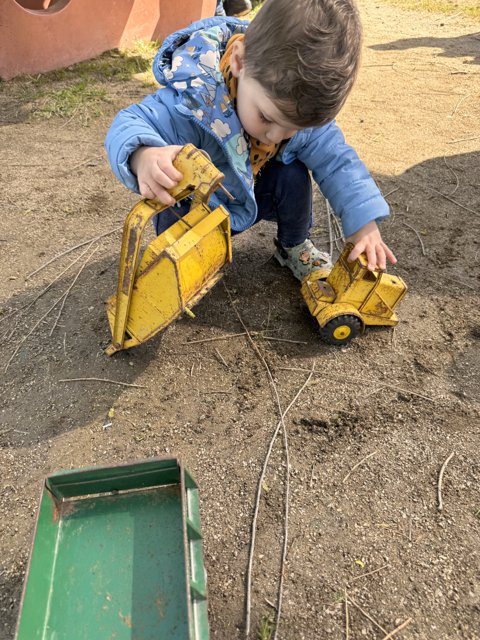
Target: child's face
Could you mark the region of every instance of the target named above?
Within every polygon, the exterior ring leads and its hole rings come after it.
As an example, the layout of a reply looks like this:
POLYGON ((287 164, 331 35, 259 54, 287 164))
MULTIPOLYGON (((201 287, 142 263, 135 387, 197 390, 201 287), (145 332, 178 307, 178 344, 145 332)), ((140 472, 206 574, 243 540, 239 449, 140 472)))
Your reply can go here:
POLYGON ((283 140, 291 138, 300 128, 288 122, 269 97, 259 82, 245 74, 238 76, 237 99, 237 114, 244 129, 251 137, 268 144, 278 144, 283 140))
POLYGON ((258 81, 248 76, 244 63, 244 46, 242 41, 236 41, 233 46, 230 62, 231 71, 238 81, 237 90, 237 114, 244 129, 251 137, 268 144, 278 144, 283 140, 291 138, 300 128, 287 121, 258 81))

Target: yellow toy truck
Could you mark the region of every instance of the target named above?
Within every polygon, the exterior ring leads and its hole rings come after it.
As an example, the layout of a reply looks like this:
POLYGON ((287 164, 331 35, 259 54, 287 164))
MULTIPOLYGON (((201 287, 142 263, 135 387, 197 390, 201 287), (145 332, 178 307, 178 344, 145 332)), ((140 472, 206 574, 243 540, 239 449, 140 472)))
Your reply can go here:
POLYGON ((302 294, 311 314, 317 319, 322 339, 329 344, 341 346, 348 343, 359 334, 364 332, 366 325, 386 326, 394 326, 399 322, 394 310, 407 292, 407 287, 402 278, 388 274, 381 270, 370 271, 367 267, 366 255, 362 255, 352 263, 346 260, 353 248, 353 244, 347 243, 330 273, 325 279, 325 270, 319 270, 307 276, 303 281, 301 287, 302 294))
POLYGON ((200 150, 188 143, 179 153, 174 164, 184 176, 176 187, 168 192, 178 201, 191 197, 190 211, 152 241, 141 254, 141 245, 143 233, 148 222, 168 207, 155 200, 144 199, 137 203, 127 216, 124 226, 118 278, 117 293, 109 298, 105 304, 113 340, 106 350, 107 355, 141 344, 166 327, 183 313, 191 313, 190 309, 210 290, 223 274, 224 267, 232 261, 232 252, 229 213, 222 205, 211 211, 208 202, 211 193, 222 186, 223 175, 200 150))

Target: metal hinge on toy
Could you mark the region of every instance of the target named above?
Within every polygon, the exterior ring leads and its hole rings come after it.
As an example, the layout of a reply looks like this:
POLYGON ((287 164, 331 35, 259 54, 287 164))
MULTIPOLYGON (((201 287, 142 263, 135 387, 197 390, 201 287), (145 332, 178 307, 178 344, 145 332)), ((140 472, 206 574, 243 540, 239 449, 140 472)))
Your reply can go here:
POLYGON ((181 150, 173 164, 184 176, 176 187, 168 191, 178 202, 188 197, 192 199, 190 211, 152 241, 140 255, 142 234, 148 222, 155 216, 170 207, 153 200, 143 199, 129 212, 124 225, 117 292, 106 301, 107 313, 113 340, 106 350, 107 355, 141 344, 169 325, 176 318, 196 304, 214 285, 222 276, 221 269, 232 260, 231 238, 229 212, 221 205, 212 211, 208 205, 210 195, 220 187, 224 176, 201 151, 189 143, 181 150))

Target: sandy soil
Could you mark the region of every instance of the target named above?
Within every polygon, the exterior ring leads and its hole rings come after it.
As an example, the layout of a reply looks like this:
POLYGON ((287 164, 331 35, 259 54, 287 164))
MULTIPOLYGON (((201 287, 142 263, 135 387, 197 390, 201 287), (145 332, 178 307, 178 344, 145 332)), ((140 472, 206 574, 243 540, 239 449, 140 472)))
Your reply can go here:
MULTIPOLYGON (((287 418, 291 470, 289 530, 280 639, 346 638, 344 590, 348 590, 350 639, 381 638, 411 617, 412 621, 395 636, 404 639, 473 640, 480 635, 479 343, 480 235, 480 26, 463 18, 408 12, 365 0, 361 4, 365 28, 363 68, 350 102, 339 119, 344 132, 371 169, 391 205, 392 215, 382 232, 400 259, 395 269, 410 285, 398 328, 370 330, 346 348, 336 349, 322 343, 293 278, 272 261, 274 228, 266 224, 235 239, 233 264, 223 279, 248 329, 293 342, 256 340, 259 349, 272 371, 284 409, 315 367, 315 373, 287 418), (443 512, 437 510, 437 485, 440 467, 453 451, 443 479, 443 512)), ((102 302, 115 290, 121 225, 136 198, 115 182, 103 157, 103 136, 116 110, 144 96, 142 83, 110 81, 103 115, 84 124, 79 118, 42 120, 32 118, 29 100, 19 101, 15 83, 0 84, 0 176, 2 278, 0 320, 2 369, 0 407, 0 639, 12 639, 43 477, 54 470, 115 463, 171 454, 182 458, 200 486, 212 639, 231 640, 243 637, 246 569, 255 492, 263 460, 279 415, 263 363, 244 337, 194 343, 243 331, 224 286, 220 284, 196 307, 196 319, 183 318, 147 344, 109 359, 102 352, 110 338, 102 302), (71 247, 116 228, 82 255, 87 244, 28 278, 49 259, 71 247), (56 327, 56 311, 40 319, 67 288, 88 256, 88 262, 71 291, 56 327), (139 388, 92 382, 65 383, 60 380, 80 377, 105 378, 143 386, 139 388), (76 258, 80 259, 33 305, 20 312, 76 258), (104 428, 110 408, 116 410, 110 427, 104 428)), ((259 516, 253 577, 252 618, 254 630, 262 617, 274 615, 284 528, 285 454, 279 437, 268 469, 259 516)), ((320 245, 327 235, 324 201, 317 195, 315 235, 320 245)))

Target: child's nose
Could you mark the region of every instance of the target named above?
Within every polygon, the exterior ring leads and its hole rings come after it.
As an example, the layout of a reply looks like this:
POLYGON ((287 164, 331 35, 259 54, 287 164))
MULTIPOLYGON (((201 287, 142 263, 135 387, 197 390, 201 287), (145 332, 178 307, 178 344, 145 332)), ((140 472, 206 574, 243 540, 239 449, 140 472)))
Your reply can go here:
POLYGON ((282 127, 274 126, 270 127, 267 133, 267 136, 270 142, 277 144, 281 142, 285 137, 285 133, 282 127))

